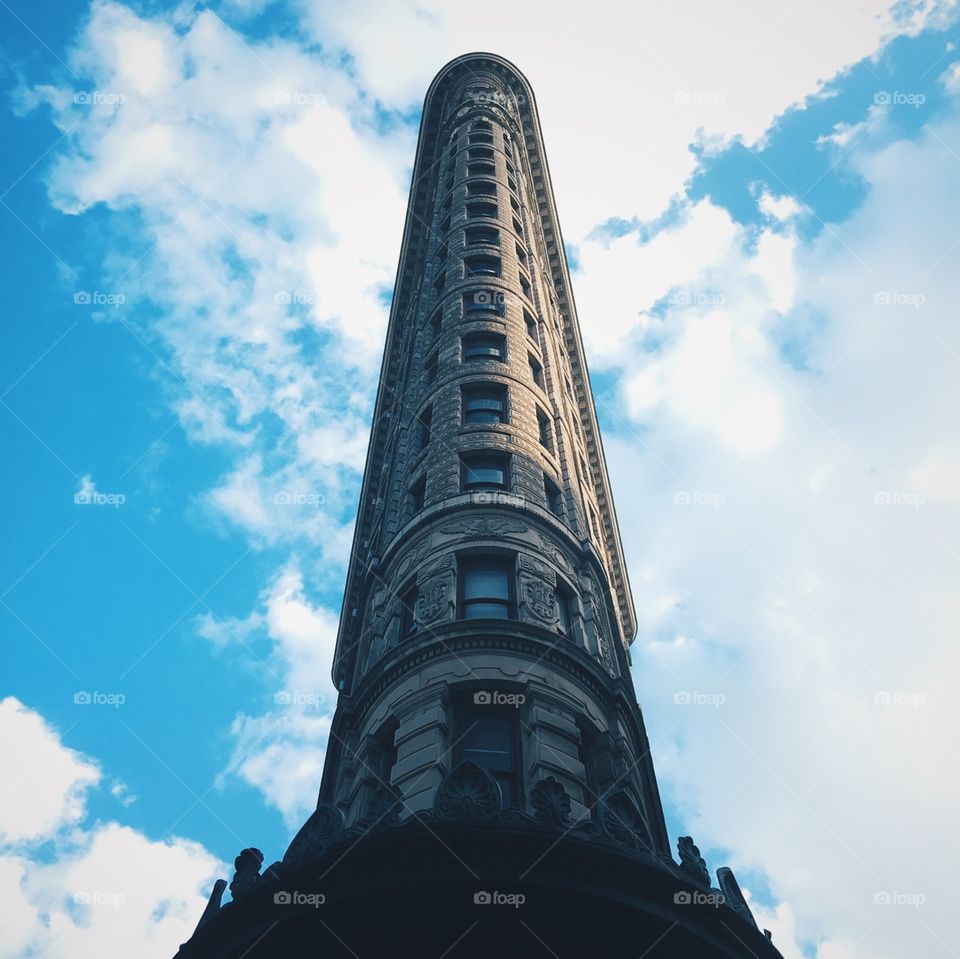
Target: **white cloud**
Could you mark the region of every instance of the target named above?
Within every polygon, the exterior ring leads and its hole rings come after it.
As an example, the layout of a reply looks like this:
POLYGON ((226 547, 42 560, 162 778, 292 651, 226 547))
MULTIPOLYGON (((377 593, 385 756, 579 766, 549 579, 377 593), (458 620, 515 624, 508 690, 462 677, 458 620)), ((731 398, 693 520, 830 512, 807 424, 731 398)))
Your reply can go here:
POLYGON ((226 770, 260 791, 267 802, 279 810, 290 827, 299 826, 315 805, 329 728, 337 693, 329 676, 339 617, 335 612, 312 604, 306 595, 302 576, 295 563, 290 563, 260 596, 258 607, 244 620, 215 621, 209 614, 200 621, 199 632, 221 648, 232 643, 242 643, 253 655, 259 671, 269 673, 268 693, 272 708, 257 717, 241 712, 234 719, 231 730, 235 746, 226 770), (270 643, 270 652, 265 660, 252 650, 258 634, 265 634, 270 643))
MULTIPOLYGON (((87 798, 102 778, 95 762, 64 746, 58 734, 39 714, 10 697, 0 704, 0 737, 6 745, 5 791, 0 799, 0 899, 3 903, 4 937, 0 952, 4 957, 43 956, 60 959, 117 953, 143 959, 172 954, 194 929, 213 878, 227 868, 199 844, 176 836, 158 842, 118 822, 85 823, 87 798)), ((122 800, 127 791, 116 783, 110 792, 122 800)))
MULTIPOLYGON (((779 906, 766 920, 799 955, 799 943, 815 944, 819 959, 885 959, 915 952, 947 958, 952 917, 944 826, 960 795, 953 760, 958 733, 948 681, 959 661, 953 637, 960 617, 955 587, 958 464, 953 411, 960 408, 960 353, 956 341, 955 153, 960 152, 960 121, 954 116, 923 132, 917 141, 856 147, 851 160, 868 185, 867 199, 851 217, 804 244, 787 232, 778 266, 757 265, 763 249, 732 238, 721 256, 698 260, 725 300, 716 311, 669 302, 643 339, 627 340, 620 351, 621 376, 639 431, 605 436, 625 541, 649 545, 629 553, 640 621, 635 678, 651 731, 662 789, 702 846, 724 848, 741 875, 764 872, 779 906), (726 700, 718 707, 674 705, 677 690, 719 694, 726 700), (782 354, 778 340, 785 329, 798 334, 804 365, 782 354), (921 906, 898 905, 896 897, 925 897, 921 906)), ((646 252, 638 247, 617 266, 632 277, 646 252)), ((675 244, 693 228, 688 221, 673 228, 675 244)), ((706 279, 693 275, 690 287, 703 290, 706 279)))

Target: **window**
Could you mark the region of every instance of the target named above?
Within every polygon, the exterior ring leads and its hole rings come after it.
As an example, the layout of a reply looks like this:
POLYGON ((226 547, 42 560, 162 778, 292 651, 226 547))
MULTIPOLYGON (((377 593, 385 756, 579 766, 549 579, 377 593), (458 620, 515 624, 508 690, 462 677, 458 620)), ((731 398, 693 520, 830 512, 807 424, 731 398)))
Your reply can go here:
POLYGON ((448 192, 453 189, 454 183, 454 179, 451 173, 445 182, 444 190, 448 192))
POLYGON ((508 186, 513 193, 518 193, 517 185, 514 179, 508 176, 508 186))
POLYGON ((514 218, 513 221, 513 228, 515 232, 518 236, 523 236, 523 229, 522 225, 518 219, 514 218))
POLYGON ((513 578, 513 563, 510 559, 494 556, 465 558, 461 566, 461 619, 483 618, 494 619, 514 619, 512 582, 513 578))
POLYGON ((494 156, 493 150, 487 147, 472 147, 468 149, 468 160, 493 160, 494 156))
POLYGON ((479 181, 477 182, 469 183, 467 187, 467 193, 468 197, 481 196, 497 196, 496 184, 488 181, 479 181))
POLYGON ((546 449, 551 449, 551 435, 549 418, 546 413, 538 409, 537 414, 539 441, 541 445, 546 449))
POLYGON ((519 263, 526 268, 528 263, 528 256, 524 248, 518 244, 516 244, 516 253, 519 263))
POLYGON ((425 362, 424 371, 427 385, 431 385, 437 380, 438 366, 438 352, 435 352, 429 356, 425 362))
POLYGON ((446 284, 446 269, 442 267, 434 281, 434 288, 438 294, 442 293, 446 284))
POLYGON ((414 483, 409 492, 410 498, 411 509, 413 513, 420 512, 423 508, 425 503, 426 481, 426 477, 424 476, 414 483))
POLYGON ((441 332, 443 316, 442 309, 437 309, 432 315, 429 320, 429 333, 431 343, 437 340, 441 332))
POLYGON ((531 339, 536 340, 537 338, 537 326, 536 321, 532 315, 528 311, 524 309, 523 316, 527 334, 531 339))
POLYGON ((491 131, 492 127, 489 121, 483 120, 477 120, 472 124, 470 129, 473 131, 491 131))
POLYGON ((529 299, 531 298, 531 285, 528 279, 521 273, 519 275, 519 281, 523 295, 529 299))
POLYGON ((486 771, 500 786, 502 809, 519 805, 519 742, 517 728, 516 710, 505 711, 493 706, 472 703, 463 705, 455 712, 455 762, 471 761, 486 771))
POLYGON ((531 355, 528 355, 528 359, 532 377, 535 384, 542 388, 543 386, 543 370, 541 365, 535 357, 531 355))
POLYGON ((544 477, 545 495, 548 510, 556 516, 562 518, 563 516, 563 497, 561 489, 547 477, 544 477))
POLYGON ((463 294, 464 314, 477 313, 493 314, 502 317, 504 310, 505 295, 502 291, 488 290, 477 290, 463 294))
POLYGON ((491 360, 504 361, 505 355, 505 337, 499 334, 491 333, 475 333, 462 336, 462 353, 464 361, 476 361, 491 360))
POLYGON ((400 625, 399 642, 403 642, 415 635, 418 629, 418 624, 416 618, 416 606, 419 594, 418 588, 414 585, 403 594, 400 599, 400 625))
POLYGON ((380 780, 390 784, 393 768, 396 764, 398 754, 395 739, 399 723, 395 718, 391 718, 377 731, 374 737, 376 745, 376 749, 373 758, 374 764, 378 769, 377 775, 380 780))
POLYGON ((422 450, 426 448, 430 442, 432 423, 432 407, 428 407, 421 412, 417 420, 417 430, 419 438, 419 444, 418 449, 422 450))
POLYGON ((488 276, 499 277, 501 274, 501 261, 499 257, 488 255, 476 255, 464 258, 464 267, 466 276, 488 276))
POLYGON ((467 169, 467 175, 471 177, 481 175, 494 176, 496 172, 495 167, 493 163, 485 162, 482 161, 468 164, 467 169))
POLYGON ((497 218, 497 207, 496 203, 480 202, 466 204, 466 212, 468 217, 484 217, 497 218))
POLYGON ((559 583, 555 593, 558 613, 559 627, 560 632, 567 636, 572 636, 572 629, 574 605, 574 597, 571 591, 559 583))
POLYGON ((441 223, 439 227, 439 231, 444 235, 449 229, 451 221, 451 217, 449 213, 441 223))
POLYGON ((447 257, 448 253, 448 246, 447 242, 443 242, 436 252, 436 257, 438 261, 442 261, 447 257))
POLYGON ((519 216, 520 212, 520 207, 518 201, 514 197, 510 197, 510 205, 514 213, 519 216))
POLYGON ((499 231, 492 227, 481 226, 469 228, 465 231, 465 241, 466 245, 486 244, 489 245, 499 245, 499 231))
POLYGON ((505 455, 493 453, 489 454, 475 454, 463 455, 461 463, 462 467, 462 484, 464 492, 488 490, 505 490, 508 486, 508 461, 505 455))
POLYGON ((464 387, 462 395, 462 419, 464 424, 490 424, 506 422, 506 391, 504 387, 490 384, 485 385, 464 387))
POLYGON ((444 200, 442 204, 442 211, 449 211, 452 206, 452 195, 448 194, 444 200))
POLYGON ((491 133, 477 132, 479 133, 471 133, 468 139, 470 145, 482 144, 483 145, 493 145, 493 138, 491 133))

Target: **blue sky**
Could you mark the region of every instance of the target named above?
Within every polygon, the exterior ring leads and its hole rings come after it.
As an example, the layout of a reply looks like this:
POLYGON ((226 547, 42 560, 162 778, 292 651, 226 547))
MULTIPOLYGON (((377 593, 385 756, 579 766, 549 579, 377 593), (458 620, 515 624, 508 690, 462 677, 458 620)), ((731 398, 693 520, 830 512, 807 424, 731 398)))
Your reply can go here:
POLYGON ((960 159, 958 23, 951 4, 865 8, 839 17, 828 4, 719 16, 708 4, 677 13, 610 3, 592 21, 543 23, 531 5, 508 40, 447 4, 271 4, 250 0, 192 8, 163 4, 27 5, 4 5, 0 274, 8 329, 0 369, 6 535, 0 557, 4 740, 14 744, 10 792, 0 804, 0 880, 13 917, 0 956, 92 955, 121 928, 129 955, 164 954, 189 934, 210 881, 248 843, 278 859, 315 797, 333 694, 328 672, 423 92, 441 64, 469 48, 493 49, 515 60, 536 89, 641 623, 632 658, 673 836, 692 832, 712 865, 734 864, 786 956, 881 957, 918 941, 930 957, 954 952, 939 819, 957 796, 956 731, 943 678, 951 661, 960 455, 957 448, 956 215, 960 159), (117 877, 132 857, 151 866, 148 889, 117 877), (924 908, 881 908, 885 891, 924 896, 924 908), (121 908, 77 900, 90 889, 125 896, 121 908), (559 50, 583 66, 578 74, 557 68, 559 50), (112 702, 75 703, 82 691, 112 702), (579 187, 605 165, 594 190, 579 187))

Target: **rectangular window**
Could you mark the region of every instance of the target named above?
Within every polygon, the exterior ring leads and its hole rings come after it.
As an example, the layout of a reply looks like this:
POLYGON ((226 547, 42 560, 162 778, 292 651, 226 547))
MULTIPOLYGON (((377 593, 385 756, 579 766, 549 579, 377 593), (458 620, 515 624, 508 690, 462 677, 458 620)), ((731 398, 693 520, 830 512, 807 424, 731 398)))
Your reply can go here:
POLYGON ((469 135, 468 141, 470 145, 493 145, 493 139, 492 134, 484 132, 476 132, 469 135))
POLYGON ((423 508, 425 503, 426 481, 426 477, 424 476, 414 483, 409 492, 410 498, 411 509, 413 513, 420 512, 423 508))
POLYGON ((532 290, 530 281, 525 277, 523 273, 519 273, 519 281, 522 292, 527 299, 531 299, 532 290))
POLYGON ((490 360, 505 361, 505 337, 499 334, 489 333, 474 333, 462 336, 462 355, 465 362, 490 360))
POLYGON ((467 193, 468 197, 481 196, 496 196, 497 193, 496 184, 488 181, 478 181, 467 184, 467 193))
POLYGON ((502 316, 504 312, 505 295, 502 291, 488 290, 476 290, 463 294, 464 314, 483 313, 502 316))
POLYGON ((441 332, 443 315, 442 310, 438 308, 432 315, 429 320, 429 333, 431 343, 435 342, 438 338, 441 332))
POLYGON ((518 217, 520 213, 520 206, 518 202, 514 197, 510 197, 510 204, 513 211, 518 217))
POLYGON ((471 557, 464 560, 461 566, 461 619, 485 618, 498 619, 514 619, 513 591, 512 587, 513 573, 513 560, 498 557, 471 557))
POLYGON ((494 176, 496 171, 493 163, 485 162, 476 162, 468 164, 467 169, 467 175, 472 177, 481 175, 494 176))
POLYGON ((477 160, 493 160, 494 156, 493 150, 487 147, 472 147, 468 149, 468 160, 472 161, 477 160))
POLYGON ((446 270, 444 266, 440 270, 434 281, 434 287, 438 295, 442 293, 446 284, 446 270))
POLYGON ((500 789, 502 808, 507 809, 520 804, 519 786, 520 779, 519 744, 516 710, 503 711, 494 706, 470 703, 457 710, 454 727, 455 741, 455 763, 470 761, 484 769, 498 784, 500 789))
POLYGON ((541 365, 537 359, 532 355, 528 355, 528 359, 532 377, 535 384, 542 388, 543 386, 543 370, 541 365))
POLYGON ((514 218, 513 221, 513 227, 516 234, 521 237, 523 236, 523 229, 522 225, 518 219, 514 218))
POLYGON ((518 191, 516 182, 510 177, 508 177, 508 186, 512 192, 516 194, 518 191))
POLYGON ((470 454, 462 457, 461 465, 462 469, 462 488, 466 492, 489 490, 507 490, 509 483, 509 465, 508 458, 501 454, 470 454))
POLYGON ((465 241, 466 245, 475 245, 482 244, 495 246, 499 245, 499 231, 492 227, 481 226, 470 228, 465 231, 465 241))
POLYGON ((501 386, 485 384, 486 385, 464 387, 462 397, 462 419, 464 424, 493 424, 506 422, 506 389, 501 386))
POLYGON ((428 407, 421 412, 417 422, 417 428, 419 436, 419 442, 418 449, 422 451, 428 446, 431 438, 432 420, 432 407, 428 407))
POLYGON ((527 334, 529 337, 535 341, 537 340, 537 324, 535 319, 528 311, 524 309, 523 316, 527 334))
POLYGON ((528 261, 528 256, 526 250, 519 244, 515 244, 516 253, 519 263, 526 268, 528 261))
POLYGON ((496 203, 482 202, 474 202, 466 204, 466 213, 469 218, 480 217, 497 218, 497 207, 496 203))
POLYGON ((539 441, 542 446, 547 449, 551 449, 551 434, 549 418, 546 413, 538 409, 537 414, 539 441))
POLYGON ((559 625, 560 632, 567 636, 571 636, 572 630, 574 599, 572 593, 562 585, 558 585, 555 593, 557 605, 559 625))
POLYGON ((476 255, 464 258, 464 268, 466 276, 484 276, 499 277, 501 274, 501 262, 500 257, 488 255, 476 255))
POLYGON ((400 600, 401 607, 400 612, 400 630, 399 639, 401 643, 415 635, 418 628, 416 617, 416 606, 419 594, 417 587, 415 585, 403 594, 400 600))
POLYGON ((563 518, 563 497, 561 489, 554 483, 550 479, 544 476, 545 496, 547 507, 553 514, 560 518, 563 518))

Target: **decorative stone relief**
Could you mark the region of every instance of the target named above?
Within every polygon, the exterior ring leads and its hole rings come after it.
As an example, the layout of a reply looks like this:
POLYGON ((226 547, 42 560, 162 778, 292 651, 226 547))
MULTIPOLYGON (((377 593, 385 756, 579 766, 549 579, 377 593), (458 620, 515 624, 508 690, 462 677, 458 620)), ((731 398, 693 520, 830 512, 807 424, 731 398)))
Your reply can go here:
POLYGON ((259 872, 264 859, 263 853, 258 849, 250 847, 243 850, 235 859, 235 873, 230 886, 230 892, 235 901, 254 889, 261 879, 259 872))
POLYGON ((292 841, 283 858, 283 863, 300 863, 324 855, 335 838, 343 828, 344 818, 340 809, 329 803, 319 803, 316 809, 306 821, 292 841))
POLYGON ((501 807, 501 792, 498 784, 486 771, 471 761, 463 761, 443 779, 436 793, 434 807, 435 812, 441 819, 454 820, 468 819, 485 820, 493 818, 501 807))
POLYGON ((737 881, 730 867, 720 867, 717 871, 717 876, 720 889, 723 894, 725 904, 732 909, 756 928, 756 921, 744 897, 737 881))
POLYGON ((554 572, 545 564, 531 555, 522 553, 519 558, 519 563, 521 570, 526 570, 551 584, 555 584, 556 580, 554 572))
POLYGON ((532 614, 532 618, 548 625, 554 625, 558 619, 558 614, 555 589, 549 582, 521 573, 520 579, 521 585, 521 594, 524 608, 532 614))
POLYGON ((616 791, 598 803, 601 828, 613 840, 632 846, 640 845, 647 848, 652 846, 648 829, 640 811, 630 794, 622 789, 616 791))
POLYGON ((698 848, 689 836, 678 837, 677 847, 680 857, 680 870, 694 881, 710 889, 710 877, 705 862, 701 856, 698 848))
POLYGON ((451 572, 440 575, 429 580, 420 587, 415 609, 415 616, 418 624, 427 625, 437 620, 451 608, 454 583, 453 574, 451 572))
POLYGON ((497 538, 511 534, 518 535, 528 532, 529 528, 526 524, 504 519, 482 517, 448 524, 438 531, 440 535, 455 536, 467 536, 477 538, 497 538))
POLYGON ((367 787, 361 816, 357 819, 357 825, 368 829, 372 829, 380 825, 392 825, 398 823, 404 804, 402 793, 395 787, 382 782, 378 782, 367 787))
POLYGON ((555 777, 548 777, 537 782, 531 793, 531 804, 536 820, 542 824, 560 828, 568 826, 571 821, 571 798, 561 783, 555 777))

